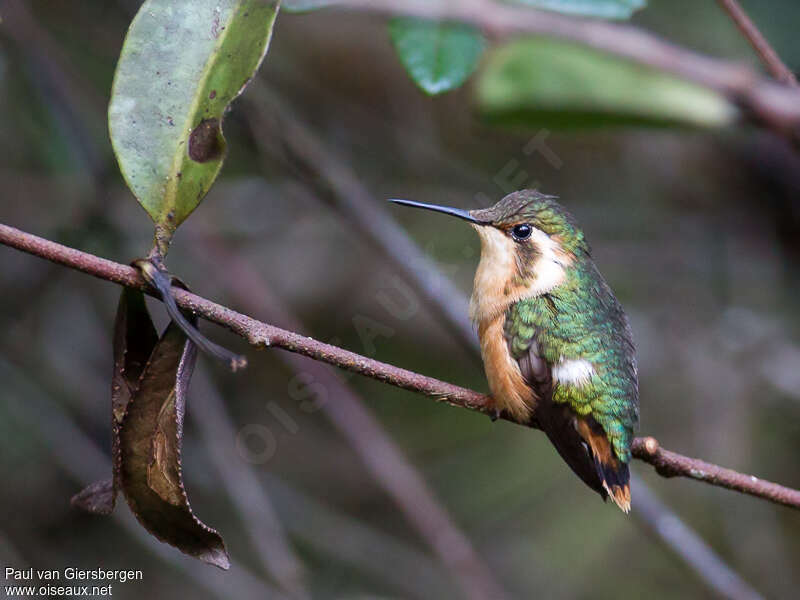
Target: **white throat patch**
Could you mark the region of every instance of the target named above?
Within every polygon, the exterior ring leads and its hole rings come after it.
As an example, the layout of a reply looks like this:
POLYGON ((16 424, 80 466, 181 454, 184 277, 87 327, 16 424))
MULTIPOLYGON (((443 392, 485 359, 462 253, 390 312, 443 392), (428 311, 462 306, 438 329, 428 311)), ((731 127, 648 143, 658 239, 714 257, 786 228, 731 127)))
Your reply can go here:
POLYGON ((476 271, 470 309, 471 316, 474 321, 490 319, 505 311, 510 305, 524 298, 539 296, 550 291, 562 283, 565 278, 565 269, 570 263, 570 257, 561 250, 558 243, 541 230, 533 228, 531 238, 525 243, 534 244, 541 254, 536 259, 535 275, 532 280, 523 285, 513 283, 514 276, 517 271, 516 258, 517 251, 516 244, 507 234, 491 226, 473 226, 479 234, 482 244, 480 261, 476 271))
POLYGON ((529 243, 534 243, 542 254, 538 259, 536 265, 536 276, 534 282, 528 289, 531 295, 537 296, 547 293, 562 283, 564 279, 564 271, 567 264, 564 255, 559 246, 552 238, 539 229, 534 228, 529 243))

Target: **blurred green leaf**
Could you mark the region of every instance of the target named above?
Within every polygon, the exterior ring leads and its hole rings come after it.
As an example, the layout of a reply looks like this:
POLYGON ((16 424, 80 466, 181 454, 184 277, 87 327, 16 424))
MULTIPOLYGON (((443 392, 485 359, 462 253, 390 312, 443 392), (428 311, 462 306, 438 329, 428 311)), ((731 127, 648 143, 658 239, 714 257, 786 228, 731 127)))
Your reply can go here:
POLYGON ((722 96, 706 89, 636 64, 578 46, 539 38, 530 38, 511 43, 497 50, 490 58, 477 87, 477 100, 480 111, 490 120, 498 123, 520 125, 578 126, 620 124, 684 124, 696 126, 721 126, 729 123, 737 116, 737 110, 722 96))
POLYGON ((448 23, 440 23, 424 20, 404 17, 392 19, 389 25, 390 36, 400 60, 415 83, 426 93, 430 95, 439 94, 457 88, 470 76, 477 66, 486 44, 483 35, 473 28, 458 24, 448 23))
POLYGON ((278 0, 147 0, 142 5, 129 29, 116 70, 109 109, 109 124, 112 144, 126 182, 155 223, 168 237, 197 206, 216 178, 224 160, 225 144, 221 124, 226 108, 242 91, 257 70, 266 52, 278 6, 278 0))
POLYGON ((631 17, 633 13, 645 7, 647 0, 506 0, 514 3, 526 5, 533 7, 574 15, 612 19, 626 19, 631 17))

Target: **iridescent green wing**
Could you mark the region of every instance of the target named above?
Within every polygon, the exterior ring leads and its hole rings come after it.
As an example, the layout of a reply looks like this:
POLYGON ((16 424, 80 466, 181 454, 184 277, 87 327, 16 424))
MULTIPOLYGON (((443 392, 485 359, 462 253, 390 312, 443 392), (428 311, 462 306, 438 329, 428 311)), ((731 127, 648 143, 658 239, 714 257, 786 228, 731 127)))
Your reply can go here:
POLYGON ((566 282, 546 295, 521 301, 510 308, 506 316, 506 333, 511 353, 521 364, 532 361, 546 363, 550 368, 564 360, 585 360, 593 365, 594 373, 583 385, 552 385, 551 399, 554 404, 567 406, 578 415, 591 416, 603 429, 619 459, 628 462, 634 429, 638 421, 638 396, 636 367, 630 331, 625 315, 613 294, 590 260, 586 258, 568 270, 566 282))
POLYGON ((565 403, 558 404, 553 401, 554 391, 552 372, 552 363, 546 359, 540 340, 546 336, 547 329, 552 326, 552 310, 548 298, 534 298, 519 302, 506 312, 505 333, 511 355, 517 360, 521 373, 535 394, 537 405, 532 419, 546 434, 560 455, 575 473, 591 488, 606 498, 607 492, 603 484, 605 479, 587 444, 577 432, 575 425, 576 412, 565 403))

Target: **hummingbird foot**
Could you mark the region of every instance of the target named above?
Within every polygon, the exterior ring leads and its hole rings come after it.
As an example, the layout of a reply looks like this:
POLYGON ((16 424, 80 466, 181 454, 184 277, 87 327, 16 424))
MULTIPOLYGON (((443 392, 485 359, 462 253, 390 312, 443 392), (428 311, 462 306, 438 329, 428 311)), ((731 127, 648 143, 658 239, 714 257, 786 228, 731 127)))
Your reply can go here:
POLYGON ((490 398, 487 404, 486 413, 493 422, 497 421, 502 415, 502 409, 498 407, 495 401, 490 398))

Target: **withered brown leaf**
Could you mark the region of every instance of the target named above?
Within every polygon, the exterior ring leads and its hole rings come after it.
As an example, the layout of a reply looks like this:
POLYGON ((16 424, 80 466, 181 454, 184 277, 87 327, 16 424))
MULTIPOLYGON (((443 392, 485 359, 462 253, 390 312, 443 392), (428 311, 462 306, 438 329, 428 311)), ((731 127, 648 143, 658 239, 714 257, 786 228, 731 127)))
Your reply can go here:
POLYGON ((181 451, 186 394, 197 355, 196 347, 186 336, 179 326, 171 322, 156 345, 140 378, 138 388, 128 404, 120 432, 120 476, 121 486, 132 511, 143 526, 157 538, 205 562, 227 570, 230 564, 223 540, 215 530, 202 523, 192 512, 182 480, 181 465, 181 451))
POLYGON ((158 340, 158 335, 148 312, 142 291, 123 287, 118 305, 115 321, 113 344, 114 363, 112 376, 111 395, 112 453, 113 468, 112 479, 100 481, 91 484, 71 499, 72 505, 92 513, 107 515, 113 511, 119 487, 119 469, 120 463, 119 440, 119 431, 128 403, 137 389, 140 376, 158 340))

